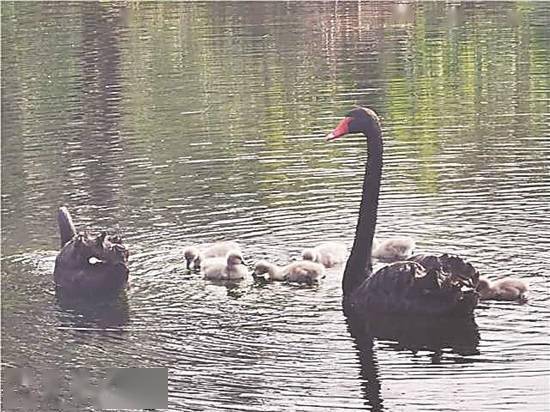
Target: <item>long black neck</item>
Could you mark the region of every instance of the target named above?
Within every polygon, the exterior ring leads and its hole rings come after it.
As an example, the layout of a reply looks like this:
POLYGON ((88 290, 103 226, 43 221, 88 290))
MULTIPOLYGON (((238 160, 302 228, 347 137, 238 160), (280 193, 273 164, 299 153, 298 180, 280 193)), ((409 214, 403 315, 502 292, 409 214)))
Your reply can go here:
POLYGON ((363 183, 362 196, 359 213, 359 217, 356 229, 355 239, 346 266, 343 279, 343 290, 344 296, 348 295, 360 285, 372 272, 371 255, 377 217, 377 211, 381 179, 383 148, 382 138, 380 130, 377 127, 376 130, 370 131, 367 141, 368 154, 365 175, 363 183))

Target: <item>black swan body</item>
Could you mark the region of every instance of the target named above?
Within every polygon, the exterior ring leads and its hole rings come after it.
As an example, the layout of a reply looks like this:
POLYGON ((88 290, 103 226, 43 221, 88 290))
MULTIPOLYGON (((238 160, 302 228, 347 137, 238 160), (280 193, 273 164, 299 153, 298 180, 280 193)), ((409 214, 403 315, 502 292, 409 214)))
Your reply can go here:
POLYGON ((127 285, 129 271, 127 266, 129 253, 118 236, 108 236, 106 232, 101 232, 98 236, 93 236, 87 233, 77 233, 67 208, 60 207, 57 218, 59 226, 61 243, 61 250, 56 258, 54 272, 54 280, 58 291, 65 294, 97 297, 101 297, 116 294, 127 285))
POLYGON ((440 256, 415 256, 406 261, 396 262, 372 274, 372 247, 375 230, 382 169, 383 143, 379 118, 373 110, 359 107, 351 111, 325 139, 333 140, 349 133, 363 133, 367 140, 368 155, 358 220, 354 242, 345 269, 343 279, 343 291, 344 309, 349 313, 373 313, 399 315, 414 315, 471 317, 478 301, 478 295, 475 290, 479 276, 478 272, 468 263, 458 257, 445 254, 440 256))

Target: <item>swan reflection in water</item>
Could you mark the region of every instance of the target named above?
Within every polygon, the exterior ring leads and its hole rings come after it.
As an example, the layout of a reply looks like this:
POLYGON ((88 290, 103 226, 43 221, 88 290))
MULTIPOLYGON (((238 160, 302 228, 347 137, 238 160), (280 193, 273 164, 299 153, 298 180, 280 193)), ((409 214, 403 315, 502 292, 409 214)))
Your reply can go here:
POLYGON ((409 350, 414 354, 421 350, 430 351, 432 363, 438 363, 442 360, 443 351, 447 349, 459 355, 454 361, 463 363, 474 362, 466 356, 479 354, 478 347, 480 339, 478 328, 474 318, 446 317, 436 318, 412 316, 378 315, 369 317, 345 310, 347 326, 357 348, 361 369, 362 386, 367 405, 371 411, 380 411, 384 410, 383 400, 381 394, 381 383, 376 351, 374 347, 374 340, 393 342, 390 347, 396 350, 409 350))
POLYGON ((93 330, 98 328, 102 329, 109 328, 119 328, 128 324, 130 320, 128 299, 125 291, 120 292, 119 296, 100 299, 92 301, 76 297, 69 293, 65 293, 58 289, 56 292, 56 301, 61 310, 57 315, 63 318, 61 323, 73 329, 84 330, 88 329, 93 330))

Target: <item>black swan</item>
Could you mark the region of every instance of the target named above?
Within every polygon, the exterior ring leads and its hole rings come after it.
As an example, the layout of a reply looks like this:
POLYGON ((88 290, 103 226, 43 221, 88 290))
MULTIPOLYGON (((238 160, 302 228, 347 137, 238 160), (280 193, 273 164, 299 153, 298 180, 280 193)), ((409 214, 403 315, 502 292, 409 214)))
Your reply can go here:
POLYGON ((372 247, 376 224, 378 203, 381 179, 383 150, 382 134, 379 118, 372 109, 359 107, 348 113, 332 132, 325 137, 328 142, 349 133, 363 133, 367 140, 368 155, 355 238, 345 269, 343 279, 343 299, 345 312, 408 315, 458 316, 471 317, 478 302, 478 295, 475 290, 479 276, 478 272, 468 263, 456 256, 416 256, 407 261, 396 262, 372 274, 372 247))
POLYGON ((54 279, 57 289, 64 294, 99 297, 115 294, 127 285, 129 271, 127 266, 129 253, 119 236, 108 236, 105 231, 94 237, 87 233, 77 233, 67 207, 61 207, 57 215, 61 242, 61 250, 56 258, 54 272, 54 279))

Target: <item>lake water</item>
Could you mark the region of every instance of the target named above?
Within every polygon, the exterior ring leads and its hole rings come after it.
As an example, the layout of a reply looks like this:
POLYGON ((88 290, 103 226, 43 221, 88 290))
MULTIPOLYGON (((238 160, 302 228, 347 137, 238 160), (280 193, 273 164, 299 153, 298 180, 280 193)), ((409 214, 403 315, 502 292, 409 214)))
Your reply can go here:
POLYGON ((230 410, 541 411, 550 408, 548 277, 550 273, 550 4, 521 2, 453 5, 441 3, 398 4, 362 2, 314 3, 36 3, 2 3, 2 365, 37 368, 163 366, 169 368, 169 405, 172 410, 230 410), (326 240, 353 241, 366 153, 363 137, 354 135, 328 145, 323 138, 354 105, 369 105, 382 116, 385 152, 377 237, 404 235, 415 237, 419 252, 453 252, 465 257, 489 278, 520 277, 530 283, 529 303, 485 302, 476 311, 476 325, 448 329, 466 341, 467 351, 448 343, 424 348, 380 336, 371 347, 347 321, 341 306, 341 267, 332 269, 318 287, 293 287, 283 284, 216 285, 184 270, 183 247, 238 239, 250 264, 262 257, 283 264, 298 256, 302 248, 326 240), (55 298, 52 272, 59 241, 54 213, 61 204, 69 206, 79 229, 116 228, 131 249, 131 286, 124 297, 110 304, 69 305, 55 298))

